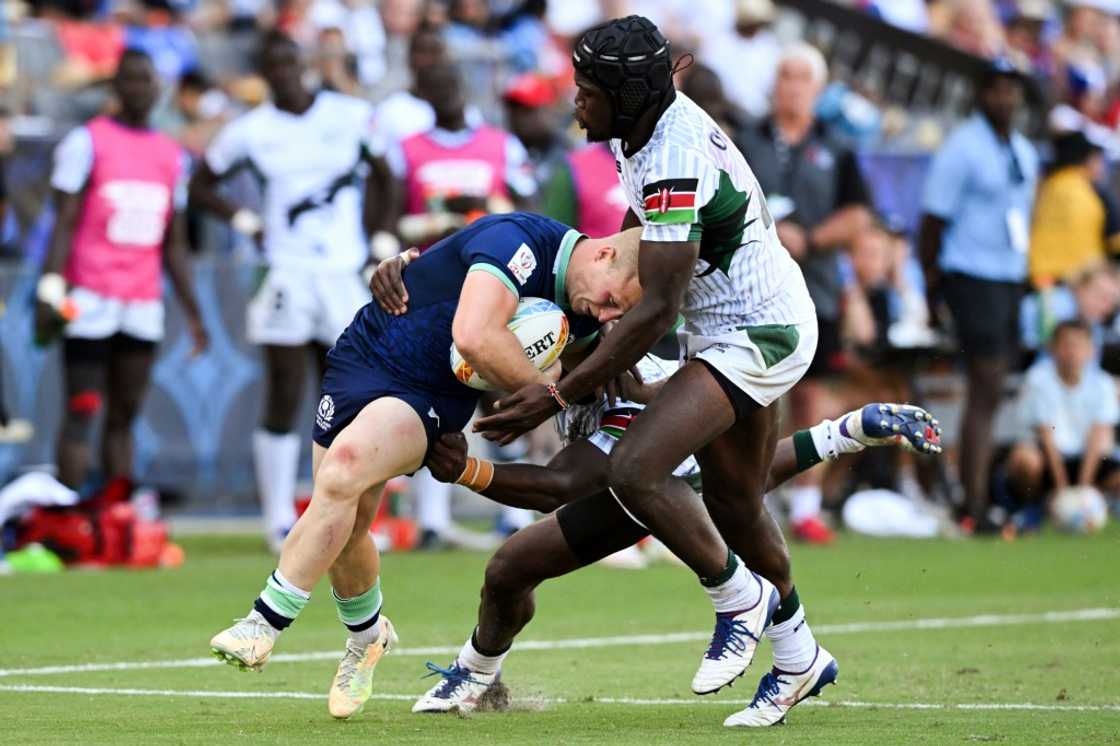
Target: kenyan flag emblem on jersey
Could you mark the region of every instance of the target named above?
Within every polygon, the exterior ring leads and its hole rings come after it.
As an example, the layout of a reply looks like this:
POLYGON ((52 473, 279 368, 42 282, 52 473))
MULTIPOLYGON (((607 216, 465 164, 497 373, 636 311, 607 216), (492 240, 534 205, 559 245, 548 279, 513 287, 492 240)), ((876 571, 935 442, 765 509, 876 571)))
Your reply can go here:
POLYGON ((696 204, 697 179, 668 179, 648 184, 643 187, 644 214, 647 223, 666 224, 690 224, 696 222, 697 217, 696 204))

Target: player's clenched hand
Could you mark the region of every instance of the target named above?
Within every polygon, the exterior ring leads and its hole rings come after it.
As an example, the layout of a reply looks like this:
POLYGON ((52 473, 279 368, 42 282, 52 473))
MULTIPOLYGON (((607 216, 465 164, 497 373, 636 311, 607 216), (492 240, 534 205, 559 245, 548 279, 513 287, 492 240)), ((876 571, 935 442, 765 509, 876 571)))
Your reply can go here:
POLYGON ((441 482, 448 483, 453 483, 462 475, 465 469, 468 453, 467 442, 462 432, 443 434, 431 447, 425 463, 434 478, 441 482))
POLYGON ((485 438, 503 445, 510 443, 520 435, 532 430, 555 414, 557 410, 557 403, 550 393, 547 386, 540 384, 532 384, 522 388, 512 395, 501 400, 495 405, 497 412, 487 417, 481 418, 474 423, 473 430, 481 433, 485 438))
POLYGON ((370 281, 370 289, 375 299, 385 311, 394 315, 403 315, 407 310, 408 294, 402 279, 402 273, 407 264, 418 257, 420 252, 414 247, 397 256, 386 259, 379 263, 370 281))

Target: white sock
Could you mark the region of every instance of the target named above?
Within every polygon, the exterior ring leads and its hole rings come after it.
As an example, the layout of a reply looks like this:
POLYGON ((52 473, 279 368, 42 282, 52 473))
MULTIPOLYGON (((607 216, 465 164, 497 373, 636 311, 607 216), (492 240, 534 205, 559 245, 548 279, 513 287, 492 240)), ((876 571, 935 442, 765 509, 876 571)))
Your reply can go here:
POLYGON ((247 618, 263 624, 273 641, 277 639, 282 630, 278 630, 270 625, 265 617, 261 613, 254 609, 247 615, 247 618))
POLYGON ((426 468, 413 477, 412 482, 415 491, 417 520, 421 530, 431 530, 439 534, 443 533, 451 526, 451 505, 452 485, 440 482, 434 478, 426 468))
POLYGON ((807 519, 819 516, 821 510, 822 494, 820 486, 808 485, 806 486, 795 486, 789 489, 788 494, 790 509, 790 519, 792 523, 796 524, 807 519))
POLYGON ((738 564, 731 578, 720 585, 704 588, 711 599, 716 612, 719 613, 743 611, 754 607, 761 599, 761 584, 737 557, 738 564))
POLYGON ((845 419, 851 418, 851 424, 859 424, 860 410, 856 411, 837 420, 826 419, 809 429, 810 435, 819 456, 825 461, 834 461, 841 455, 857 453, 862 452, 867 447, 854 438, 852 433, 845 435, 841 426, 845 419))
POLYGON ((382 625, 380 621, 363 630, 359 631, 349 631, 349 637, 357 643, 363 646, 367 646, 375 642, 380 638, 382 625))
POLYGON ((501 520, 503 525, 508 528, 519 530, 528 526, 533 522, 533 512, 527 509, 502 506, 501 511, 501 520))
POLYGON ((301 439, 297 433, 276 434, 263 430, 253 432, 254 463, 258 489, 262 505, 266 534, 270 538, 278 537, 290 529, 296 521, 294 501, 296 480, 298 475, 301 439))
POLYGON ((474 672, 482 674, 496 674, 500 669, 503 661, 508 654, 509 650, 497 656, 487 656, 482 654, 473 646, 473 634, 464 645, 457 658, 460 665, 474 672))
POLYGON ((804 608, 800 606, 791 618, 779 624, 772 625, 764 632, 772 644, 774 667, 788 673, 801 673, 808 669, 816 655, 817 643, 805 618, 804 608))

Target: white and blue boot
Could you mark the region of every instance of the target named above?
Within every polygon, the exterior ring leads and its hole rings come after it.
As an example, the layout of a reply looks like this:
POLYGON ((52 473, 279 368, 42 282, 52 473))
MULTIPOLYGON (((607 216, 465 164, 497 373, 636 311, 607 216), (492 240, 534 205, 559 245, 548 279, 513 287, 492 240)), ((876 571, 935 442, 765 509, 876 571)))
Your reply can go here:
MULTIPOLYGON (((895 445, 915 453, 928 454, 938 454, 942 453, 941 438, 941 429, 938 421, 926 410, 918 406, 892 403, 872 403, 844 415, 833 423, 837 431, 830 434, 838 440, 842 438, 854 441, 863 447, 895 445)), ((840 452, 851 452, 862 448, 845 448, 840 452)))
POLYGON ((500 681, 500 670, 491 674, 478 673, 463 666, 456 659, 446 670, 430 662, 425 665, 431 672, 428 676, 437 675, 441 677, 441 681, 424 694, 412 707, 412 713, 433 713, 457 711, 467 713, 475 711, 486 692, 500 681))
POLYGON ((752 572, 753 577, 759 582, 761 589, 759 600, 754 606, 746 610, 716 614, 716 625, 710 645, 692 682, 692 689, 695 694, 702 695, 714 693, 733 683, 736 678, 742 676, 752 661, 759 642, 780 602, 780 595, 774 584, 752 572))
POLYGON ((828 651, 818 645, 814 659, 808 668, 799 673, 786 672, 775 668, 763 676, 753 699, 745 709, 730 716, 724 722, 725 727, 765 727, 782 723, 789 710, 807 698, 818 696, 823 688, 837 680, 839 669, 837 661, 828 651))

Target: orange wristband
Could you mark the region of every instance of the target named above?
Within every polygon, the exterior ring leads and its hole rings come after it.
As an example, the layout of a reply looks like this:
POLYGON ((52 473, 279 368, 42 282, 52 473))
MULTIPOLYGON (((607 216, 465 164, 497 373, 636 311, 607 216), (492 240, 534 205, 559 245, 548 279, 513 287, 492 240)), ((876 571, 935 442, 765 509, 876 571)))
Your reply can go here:
POLYGON ((480 492, 488 488, 493 480, 495 467, 491 461, 474 457, 468 457, 464 470, 454 484, 465 486, 473 491, 480 492))

